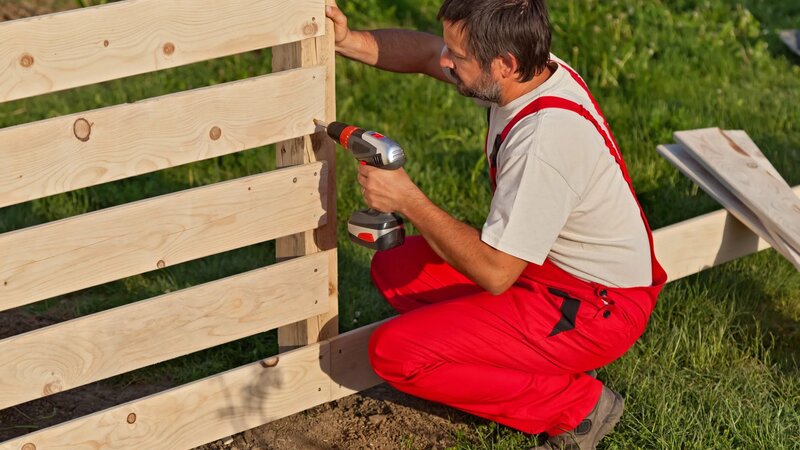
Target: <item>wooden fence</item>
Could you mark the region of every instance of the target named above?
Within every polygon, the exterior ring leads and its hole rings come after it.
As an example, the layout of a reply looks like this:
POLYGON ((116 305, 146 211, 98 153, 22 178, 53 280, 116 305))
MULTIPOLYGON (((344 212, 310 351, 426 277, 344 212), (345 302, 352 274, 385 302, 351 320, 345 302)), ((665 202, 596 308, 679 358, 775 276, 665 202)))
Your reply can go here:
MULTIPOLYGON (((0 409, 6 408, 278 327, 280 355, 2 443, 0 449, 182 449, 201 445, 373 386, 380 381, 369 368, 365 347, 375 324, 338 336, 334 146, 328 139, 314 133, 312 118, 335 119, 334 60, 331 25, 324 16, 324 0, 128 0, 102 6, 0 24, 0 101, 8 101, 272 46, 274 74, 122 105, 0 129, 0 208, 276 142, 279 170, 171 194, 0 235, 0 311, 275 238, 279 263, 268 267, 0 340, 0 409)), ((658 256, 673 280, 769 246, 723 210, 655 231, 658 256)))

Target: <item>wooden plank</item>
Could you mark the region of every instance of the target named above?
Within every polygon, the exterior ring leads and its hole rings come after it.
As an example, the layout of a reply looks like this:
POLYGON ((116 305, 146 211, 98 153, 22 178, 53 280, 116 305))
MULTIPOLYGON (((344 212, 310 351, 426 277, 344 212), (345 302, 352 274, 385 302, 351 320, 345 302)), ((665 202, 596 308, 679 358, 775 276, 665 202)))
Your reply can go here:
MULTIPOLYGON (((726 210, 720 210, 682 222, 656 230, 653 234, 657 257, 667 273, 670 282, 678 279, 770 247, 769 244, 740 222, 726 210)), ((800 196, 800 186, 795 186, 793 190, 795 195, 800 196)))
POLYGON ((92 315, 0 341, 0 409, 66 390, 269 330, 323 313, 327 310, 328 280, 328 255, 323 252, 254 271, 92 315))
POLYGON ((724 135, 743 152, 755 160, 762 168, 782 185, 791 189, 789 185, 771 163, 746 132, 742 130, 724 130, 724 135))
POLYGON ((372 370, 368 355, 368 344, 373 331, 387 321, 380 321, 340 335, 330 341, 331 365, 330 373, 331 381, 331 400, 335 400, 369 388, 383 382, 372 370))
POLYGON ((326 206, 327 173, 324 163, 314 163, 180 192, 0 235, 0 311, 114 280, 162 268, 225 251, 262 242, 319 226, 327 221, 326 206))
MULTIPOLYGON (((326 107, 324 117, 317 118, 330 122, 335 120, 335 64, 333 23, 326 19, 326 36, 273 48, 273 70, 278 71, 321 64, 327 67, 326 87, 326 107)), ((279 143, 277 147, 277 165, 283 167, 315 161, 326 161, 330 167, 328 183, 330 187, 328 203, 332 212, 331 217, 335 217, 336 205, 335 172, 336 146, 323 132, 314 135, 279 143)), ((330 268, 331 278, 329 302, 330 308, 328 313, 319 317, 281 328, 278 333, 279 347, 284 351, 316 341, 330 338, 338 333, 338 270, 335 258, 332 258, 330 268)), ((334 249, 337 244, 337 224, 330 220, 326 225, 316 230, 283 238, 276 241, 276 254, 279 261, 322 250, 334 249)))
POLYGON ((729 140, 720 129, 705 129, 674 133, 676 140, 690 151, 692 155, 750 209, 759 216, 762 221, 775 235, 779 235, 789 243, 796 251, 800 251, 800 199, 789 189, 773 178, 768 171, 729 140))
POLYGON ((791 51, 800 56, 800 31, 796 30, 784 30, 779 33, 780 37, 784 43, 788 46, 791 51))
POLYGON ((324 67, 311 67, 157 98, 133 104, 121 105, 8 128, 0 131, 0 164, 4 169, 0 175, 0 207, 223 155, 314 132, 313 118, 324 112, 324 67))
POLYGON ((692 158, 683 146, 679 145, 658 146, 657 151, 697 184, 709 195, 728 210, 733 216, 767 242, 783 255, 800 270, 800 255, 793 251, 779 236, 775 236, 747 206, 743 203, 698 162, 692 158))
POLYGON ((219 57, 282 44, 321 35, 324 30, 318 25, 324 18, 324 0, 243 0, 203 1, 125 0, 101 6, 0 23, 0 101, 8 101, 158 70, 189 64, 219 57))
POLYGON ((328 342, 313 345, 257 363, 249 365, 159 394, 125 404, 18 438, 0 444, 0 450, 42 449, 53 450, 102 450, 121 449, 174 450, 192 448, 304 410, 326 402, 330 399, 330 380, 326 372, 329 362, 328 342))

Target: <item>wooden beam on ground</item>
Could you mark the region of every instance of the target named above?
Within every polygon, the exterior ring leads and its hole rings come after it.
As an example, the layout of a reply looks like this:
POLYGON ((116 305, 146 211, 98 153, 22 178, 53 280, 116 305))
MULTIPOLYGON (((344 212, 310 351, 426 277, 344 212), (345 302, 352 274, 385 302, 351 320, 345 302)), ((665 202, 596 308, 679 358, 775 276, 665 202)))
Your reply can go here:
MULTIPOLYGON (((326 161, 329 166, 327 202, 330 211, 328 223, 316 230, 289 236, 276 241, 276 255, 279 261, 320 251, 335 249, 337 244, 336 203, 335 171, 336 149, 335 144, 322 131, 313 135, 283 142, 276 145, 277 167, 284 167, 316 161, 326 161)), ((330 123, 335 120, 335 64, 333 23, 326 19, 326 34, 323 36, 273 48, 273 71, 280 71, 323 64, 327 67, 325 105, 324 117, 315 117, 330 123)), ((329 304, 329 312, 316 318, 279 328, 278 339, 281 351, 285 351, 335 336, 338 332, 338 271, 336 257, 333 256, 329 271, 331 275, 329 304)))
POLYGON ((328 292, 328 254, 318 253, 264 268, 48 327, 0 341, 0 409, 56 393, 273 329, 326 312, 328 292))
POLYGON ((311 133, 314 129, 312 118, 323 114, 325 67, 318 66, 259 77, 161 97, 132 104, 127 104, 50 119, 0 130, 0 161, 4 170, 0 174, 0 207, 232 153, 311 133))
MULTIPOLYGON (((675 280, 750 254, 769 248, 771 246, 726 210, 720 210, 656 230, 653 234, 657 257, 667 273, 670 281, 675 280)), ((800 185, 793 188, 794 194, 800 196, 800 185)))
POLYGON ((718 180, 760 218, 763 224, 769 229, 773 236, 782 238, 796 251, 800 252, 800 201, 784 183, 778 179, 755 158, 751 158, 743 148, 739 146, 720 130, 715 128, 709 129, 675 132, 675 139, 690 151, 693 158, 697 159, 706 169, 713 173, 718 180))
POLYGON ((106 5, 0 23, 0 102, 18 99, 197 62, 322 35, 324 29, 320 25, 325 19, 324 0, 235 0, 198 2, 194 1, 126 0, 106 5))
POLYGON ((184 191, 0 235, 0 311, 111 281, 163 268, 317 227, 328 220, 330 211, 326 210, 328 173, 324 163, 319 162, 184 191))

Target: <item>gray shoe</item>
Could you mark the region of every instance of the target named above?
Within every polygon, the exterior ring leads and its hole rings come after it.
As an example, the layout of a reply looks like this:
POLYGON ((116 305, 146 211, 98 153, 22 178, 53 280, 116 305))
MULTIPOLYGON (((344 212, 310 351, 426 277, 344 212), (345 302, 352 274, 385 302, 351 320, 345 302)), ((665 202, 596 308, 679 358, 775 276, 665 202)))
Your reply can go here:
POLYGON ((596 446, 603 437, 610 432, 619 421, 622 415, 624 407, 624 398, 619 394, 604 385, 600 398, 590 414, 573 430, 559 435, 548 437, 546 442, 542 445, 535 447, 530 450, 596 450, 596 446))

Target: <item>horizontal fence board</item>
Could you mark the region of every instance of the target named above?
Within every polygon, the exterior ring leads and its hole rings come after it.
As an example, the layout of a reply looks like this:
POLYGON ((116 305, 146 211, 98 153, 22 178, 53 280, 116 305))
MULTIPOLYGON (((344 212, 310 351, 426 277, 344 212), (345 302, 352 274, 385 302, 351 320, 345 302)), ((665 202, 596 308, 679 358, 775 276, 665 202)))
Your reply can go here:
POLYGON ((81 318, 0 341, 0 409, 73 388, 157 363, 263 332, 326 312, 328 308, 328 253, 320 253, 305 257, 81 318))
POLYGON ((132 104, 127 104, 11 127, 0 131, 0 207, 223 155, 313 133, 313 117, 323 117, 325 104, 325 68, 321 66, 275 74, 156 98, 132 104))
MULTIPOLYGON (((703 270, 771 247, 768 243, 761 239, 726 210, 721 210, 656 230, 653 234, 657 258, 667 272, 669 280, 674 280, 697 273, 703 270)), ((800 195, 800 185, 793 188, 795 195, 800 195)))
POLYGON ((0 450, 42 449, 51 450, 90 450, 119 449, 176 450, 192 448, 304 410, 330 400, 330 379, 326 373, 330 357, 327 342, 311 345, 267 360, 240 368, 140 400, 131 402, 0 444, 0 450))
POLYGON ((324 33, 324 0, 171 0, 127 0, 101 6, 0 23, 0 102, 32 96, 197 62, 319 36, 324 33))
POLYGON ((312 163, 141 201, 0 235, 0 311, 115 280, 314 228, 326 222, 326 166, 322 163, 312 163))

